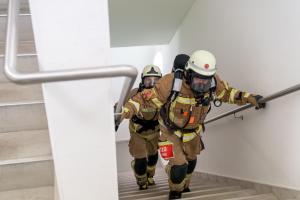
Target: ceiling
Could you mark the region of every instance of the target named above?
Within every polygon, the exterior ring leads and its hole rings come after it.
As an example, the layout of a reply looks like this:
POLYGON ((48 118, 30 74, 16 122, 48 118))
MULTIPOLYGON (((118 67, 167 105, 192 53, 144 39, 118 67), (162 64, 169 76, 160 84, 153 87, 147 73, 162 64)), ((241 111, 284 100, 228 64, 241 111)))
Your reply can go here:
POLYGON ((155 45, 168 44, 176 32, 177 29, 180 25, 186 14, 193 4, 195 0, 109 0, 110 33, 111 39, 111 47, 118 47, 135 46, 146 45, 155 45))

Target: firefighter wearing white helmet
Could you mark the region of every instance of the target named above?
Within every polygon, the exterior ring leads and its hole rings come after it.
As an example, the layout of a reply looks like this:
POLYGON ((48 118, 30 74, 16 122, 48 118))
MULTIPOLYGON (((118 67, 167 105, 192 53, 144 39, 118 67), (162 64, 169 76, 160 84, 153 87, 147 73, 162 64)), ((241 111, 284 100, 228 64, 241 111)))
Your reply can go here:
POLYGON ((216 68, 216 59, 214 55, 207 51, 201 50, 193 53, 186 65, 186 70, 192 70, 201 75, 210 77, 211 76, 215 75, 217 69, 216 68))
POLYGON ((214 55, 207 51, 202 50, 194 52, 187 63, 185 70, 186 70, 185 75, 185 77, 192 90, 193 90, 197 97, 201 98, 201 95, 203 95, 207 92, 212 88, 212 84, 214 80, 213 78, 216 73, 216 60, 214 55))
POLYGON ((136 180, 140 190, 144 190, 151 186, 155 184, 154 179, 153 179, 158 158, 158 148, 159 130, 160 132, 158 118, 159 113, 157 108, 143 106, 143 108, 138 108, 138 104, 134 103, 131 99, 139 92, 141 92, 145 89, 149 89, 153 88, 155 84, 162 76, 162 74, 159 67, 154 65, 145 66, 141 75, 141 81, 139 87, 132 90, 129 96, 130 97, 129 102, 136 106, 136 109, 140 109, 140 111, 140 112, 130 118, 129 128, 130 136, 129 147, 129 151, 131 155, 134 159, 131 164, 135 175, 136 180))
POLYGON ((159 67, 154 65, 148 65, 144 67, 141 77, 142 79, 142 85, 143 89, 146 88, 152 88, 158 80, 158 79, 162 77, 162 75, 161 71, 159 67))
POLYGON ((259 102, 260 96, 251 94, 231 87, 216 74, 216 60, 214 55, 208 51, 200 50, 193 53, 185 66, 184 71, 182 66, 177 66, 173 73, 168 74, 164 76, 157 82, 153 88, 146 89, 138 93, 125 104, 122 118, 129 118, 140 113, 144 106, 153 106, 153 108, 159 110, 159 120, 161 134, 159 143, 161 156, 169 161, 166 170, 169 177, 169 199, 176 199, 181 198, 182 192, 190 192, 189 186, 191 177, 197 162, 197 156, 204 147, 201 139, 201 135, 204 130, 204 120, 211 108, 211 102, 218 101, 232 104, 243 105, 248 103, 253 105, 257 108, 261 108, 265 105, 259 102), (181 77, 183 81, 177 81, 181 77), (175 73, 183 73, 181 75, 175 73))

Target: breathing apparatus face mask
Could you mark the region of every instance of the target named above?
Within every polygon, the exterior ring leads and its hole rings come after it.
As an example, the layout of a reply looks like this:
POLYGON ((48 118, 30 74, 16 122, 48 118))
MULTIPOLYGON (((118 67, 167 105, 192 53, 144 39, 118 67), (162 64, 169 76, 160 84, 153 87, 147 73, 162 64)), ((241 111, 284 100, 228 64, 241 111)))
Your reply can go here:
POLYGON ((192 71, 193 72, 190 72, 189 84, 192 90, 197 94, 203 94, 210 91, 210 90, 212 83, 212 77, 208 77, 202 76, 192 71))
POLYGON ((161 77, 153 76, 147 76, 149 77, 144 77, 143 80, 143 84, 145 88, 149 89, 154 87, 154 86, 160 78, 161 77))

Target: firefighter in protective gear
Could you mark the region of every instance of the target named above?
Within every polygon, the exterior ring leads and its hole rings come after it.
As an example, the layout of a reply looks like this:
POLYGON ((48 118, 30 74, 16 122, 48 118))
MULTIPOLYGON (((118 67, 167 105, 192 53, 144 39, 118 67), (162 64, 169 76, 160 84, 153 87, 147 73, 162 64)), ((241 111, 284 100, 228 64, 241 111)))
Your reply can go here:
POLYGON ((210 109, 212 101, 216 99, 220 101, 232 104, 243 105, 249 103, 258 108, 264 107, 264 104, 259 103, 260 96, 241 91, 230 86, 216 74, 216 60, 213 54, 207 51, 200 50, 193 53, 185 66, 184 76, 180 91, 176 96, 172 95, 172 90, 174 78, 174 73, 168 74, 161 78, 156 84, 154 88, 144 90, 133 97, 125 105, 122 117, 129 118, 141 112, 141 108, 146 104, 147 106, 151 105, 153 108, 160 109, 160 113, 159 120, 161 133, 160 140, 165 143, 172 144, 173 157, 170 158, 167 166, 166 171, 169 177, 169 186, 170 188, 169 199, 176 199, 181 198, 181 192, 189 192, 189 185, 191 177, 196 165, 197 160, 197 156, 204 147, 200 135, 204 128, 203 124, 206 116, 210 109))
MULTIPOLYGON (((140 189, 141 190, 147 189, 149 185, 154 185, 155 183, 153 177, 155 173, 155 169, 158 158, 158 150, 159 128, 158 117, 159 113, 158 109, 154 107, 149 107, 144 101, 139 110, 140 112, 135 114, 130 117, 129 129, 130 133, 129 149, 130 153, 134 158, 131 164, 134 171, 135 176, 140 189)), ((154 65, 147 65, 143 70, 141 77, 141 82, 138 88, 132 90, 130 95, 130 102, 136 105, 132 100, 137 93, 141 92, 145 89, 149 89, 153 88, 155 84, 162 76, 160 69, 154 65)))

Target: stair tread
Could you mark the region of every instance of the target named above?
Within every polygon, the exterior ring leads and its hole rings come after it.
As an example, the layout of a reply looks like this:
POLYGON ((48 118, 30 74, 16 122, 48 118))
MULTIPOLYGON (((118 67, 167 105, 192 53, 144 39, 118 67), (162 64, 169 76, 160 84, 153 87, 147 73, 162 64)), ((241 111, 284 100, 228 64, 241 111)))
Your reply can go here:
POLYGON ((25 189, 14 190, 4 191, 0 192, 0 199, 3 200, 34 200, 32 199, 41 200, 53 200, 54 198, 54 187, 52 186, 47 186, 45 187, 41 187, 25 189))
MULTIPOLYGON (((197 179, 192 179, 191 182, 191 187, 196 186, 201 186, 206 187, 212 185, 212 184, 220 186, 224 186, 225 185, 215 183, 210 181, 205 181, 197 179)), ((132 180, 132 183, 125 185, 121 184, 118 185, 119 189, 119 192, 128 192, 128 191, 137 189, 137 185, 135 180, 132 180)), ((156 181, 156 185, 155 185, 150 188, 160 188, 168 186, 168 181, 167 179, 163 179, 165 180, 156 181)))
POLYGON ((12 165, 25 164, 39 162, 51 161, 53 160, 52 155, 45 155, 41 156, 37 156, 22 158, 12 159, 4 160, 0 161, 0 168, 1 166, 12 165))
MULTIPOLYGON (((29 11, 29 7, 28 0, 20 0, 20 13, 25 13, 23 12, 28 13, 29 11)), ((7 6, 8 8, 7 0, 0 0, 0 14, 6 14, 7 12, 7 6)))
MULTIPOLYGON (((35 44, 34 41, 20 41, 18 44, 18 54, 36 54, 35 44)), ((3 57, 5 53, 5 44, 4 42, 0 42, 0 57, 3 57)))
POLYGON ((31 130, 27 131, 21 131, 4 133, 0 133, 0 163, 4 162, 8 160, 14 160, 28 158, 36 157, 51 156, 51 150, 49 137, 48 130, 31 130))
POLYGON ((226 199, 229 200, 275 200, 277 199, 274 194, 270 193, 266 193, 268 194, 261 194, 249 196, 242 197, 232 198, 226 199))
POLYGON ((6 83, 1 83, 0 86, 0 104, 3 104, 9 102, 16 102, 29 101, 42 100, 43 98, 41 84, 27 85, 17 85, 13 83, 8 82, 6 83))
MULTIPOLYGON (((228 186, 224 187, 208 188, 200 188, 190 191, 192 192, 190 192, 186 194, 192 196, 194 192, 195 193, 199 196, 204 195, 218 193, 229 191, 234 191, 242 189, 239 187, 241 186, 228 186)), ((163 195, 167 194, 169 190, 160 190, 162 191, 157 191, 152 193, 136 194, 129 195, 123 196, 121 194, 120 199, 127 200, 139 198, 148 197, 154 196, 163 195)))
MULTIPOLYGON (((18 21, 19 21, 18 27, 19 31, 18 38, 19 36, 19 41, 29 41, 34 40, 34 36, 32 26, 31 20, 31 16, 23 16, 21 17, 20 17, 18 21)), ((6 27, 7 17, 0 17, 0 41, 2 42, 6 41, 6 27)))
MULTIPOLYGON (((210 181, 206 181, 194 179, 194 180, 191 181, 191 187, 197 186, 198 187, 207 187, 212 185, 219 186, 224 186, 224 184, 216 183, 210 181)), ((124 193, 132 191, 132 192, 137 191, 138 191, 138 188, 135 179, 131 184, 125 185, 118 185, 120 194, 121 193, 124 193)), ((156 189, 161 188, 161 189, 168 186, 168 182, 166 178, 165 180, 160 181, 156 181, 156 185, 150 187, 153 189, 156 189)), ((226 185, 229 186, 231 185, 226 185)))
POLYGON ((196 192, 195 195, 197 196, 185 197, 188 195, 183 194, 183 198, 182 199, 190 200, 190 199, 209 200, 207 199, 213 200, 226 199, 236 197, 241 197, 248 196, 256 194, 256 191, 252 189, 244 189, 242 190, 234 191, 218 193, 205 195, 198 196, 196 192))
MULTIPOLYGON (((135 189, 130 191, 123 191, 125 192, 119 191, 119 195, 121 196, 137 194, 146 193, 151 193, 157 191, 169 191, 169 187, 167 183, 165 185, 161 186, 158 187, 154 186, 149 187, 149 189, 144 191, 138 190, 137 186, 135 186, 135 189)), ((194 184, 190 187, 192 191, 199 188, 204 189, 206 188, 207 189, 211 188, 224 187, 224 185, 210 184, 205 185, 201 184, 202 185, 196 185, 194 184)))
POLYGON ((0 191, 14 190, 19 189, 32 188, 36 187, 53 186, 54 184, 54 171, 53 162, 51 158, 41 157, 40 158, 36 157, 37 158, 18 159, 14 164, 13 162, 0 165, 0 172, 1 170, 0 179, 0 191))
MULTIPOLYGON (((246 190, 232 191, 228 192, 224 192, 209 194, 200 195, 198 194, 202 192, 195 192, 185 193, 182 195, 182 199, 187 199, 185 200, 192 199, 205 199, 209 200, 218 199, 224 199, 228 196, 231 197, 231 196, 233 197, 238 196, 236 197, 242 196, 246 196, 255 194, 255 191, 253 190, 248 189, 246 190)), ((155 196, 153 197, 139 198, 137 199, 144 200, 158 200, 167 199, 168 195, 167 191, 164 195, 155 196)))
MULTIPOLYGON (((239 185, 230 185, 234 183, 220 182, 216 180, 209 180, 204 177, 200 176, 198 172, 195 172, 195 174, 192 178, 192 181, 190 186, 191 192, 182 194, 182 199, 191 200, 224 200, 222 199, 231 200, 277 200, 276 196, 271 193, 264 193, 258 192, 253 189, 244 189, 239 185)), ((157 185, 151 186, 147 190, 143 191, 138 190, 138 186, 136 184, 134 176, 132 171, 126 172, 118 172, 119 188, 119 199, 122 200, 136 199, 145 200, 156 200, 167 199, 169 191, 167 176, 163 169, 158 169, 155 176, 157 185)))
POLYGON ((0 133, 15 132, 20 131, 31 130, 35 130, 48 129, 48 127, 44 104, 40 102, 34 102, 33 104, 29 103, 21 104, 17 104, 17 106, 14 102, 12 105, 8 106, 0 106, 0 133))

